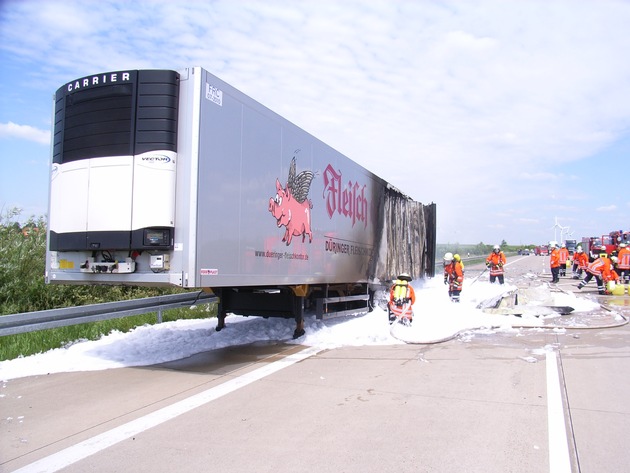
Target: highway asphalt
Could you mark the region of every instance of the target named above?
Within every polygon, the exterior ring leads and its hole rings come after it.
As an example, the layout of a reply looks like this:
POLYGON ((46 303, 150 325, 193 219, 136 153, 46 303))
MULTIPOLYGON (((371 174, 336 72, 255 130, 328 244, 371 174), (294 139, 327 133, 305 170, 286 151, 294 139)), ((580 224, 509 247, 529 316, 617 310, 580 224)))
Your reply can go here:
MULTIPOLYGON (((611 312, 630 317, 630 296, 599 297, 592 286, 579 296, 596 298, 609 307, 579 328, 481 332, 472 337, 458 337, 440 344, 347 347, 330 349, 267 342, 216 350, 162 365, 78 373, 63 373, 5 381, 0 389, 0 471, 125 472, 402 472, 588 472, 599 473, 628 471, 630 428, 630 329, 627 324, 606 324, 611 312)), ((506 271, 510 282, 524 284, 549 281, 548 257, 511 257, 506 271)), ((562 278, 560 288, 577 292, 574 280, 562 278)), ((482 268, 467 266, 467 277, 471 281, 482 268)))

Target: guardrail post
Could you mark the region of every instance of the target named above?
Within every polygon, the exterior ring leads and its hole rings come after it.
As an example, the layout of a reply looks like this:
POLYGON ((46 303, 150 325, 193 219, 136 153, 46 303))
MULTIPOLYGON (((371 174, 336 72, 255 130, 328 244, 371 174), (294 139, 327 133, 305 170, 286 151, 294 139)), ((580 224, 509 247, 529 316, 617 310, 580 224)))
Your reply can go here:
POLYGON ((162 314, 162 310, 160 307, 157 312, 157 323, 160 324, 163 322, 162 314))

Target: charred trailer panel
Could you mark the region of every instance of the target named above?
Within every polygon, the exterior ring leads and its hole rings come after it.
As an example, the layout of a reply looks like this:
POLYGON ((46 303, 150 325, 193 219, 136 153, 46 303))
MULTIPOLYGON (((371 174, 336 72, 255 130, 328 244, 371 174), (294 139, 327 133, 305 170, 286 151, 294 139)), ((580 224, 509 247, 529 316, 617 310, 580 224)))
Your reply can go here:
POLYGON ((382 284, 404 270, 414 278, 434 275, 436 213, 435 204, 424 205, 414 201, 377 176, 205 70, 197 67, 177 71, 128 71, 104 73, 68 83, 55 96, 55 118, 49 212, 49 234, 46 278, 48 283, 145 285, 211 289, 221 296, 222 311, 254 315, 300 317, 316 298, 365 300, 371 286, 382 284))

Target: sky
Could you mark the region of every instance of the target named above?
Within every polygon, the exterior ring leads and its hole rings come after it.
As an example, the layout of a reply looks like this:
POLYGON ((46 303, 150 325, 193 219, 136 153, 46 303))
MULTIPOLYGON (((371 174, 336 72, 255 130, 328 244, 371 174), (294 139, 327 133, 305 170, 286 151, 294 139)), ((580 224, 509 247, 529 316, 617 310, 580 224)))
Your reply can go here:
POLYGON ((49 176, 52 96, 60 86, 74 79, 102 72, 129 69, 202 67, 284 117, 424 204, 436 202, 438 215, 437 243, 538 244, 554 239, 579 238, 630 229, 629 157, 630 153, 630 0, 448 0, 264 0, 186 1, 0 0, 0 212, 19 207, 22 219, 46 215, 49 176))
MULTIPOLYGON (((478 307, 490 307, 492 300, 518 289, 511 284, 499 285, 472 278, 463 289, 460 304, 452 303, 440 278, 412 281, 417 297, 413 309, 413 323, 408 327, 398 323, 390 325, 386 310, 379 306, 366 315, 325 319, 320 321, 312 317, 305 317, 306 335, 292 341, 292 334, 295 326, 293 321, 280 318, 247 317, 231 315, 226 318, 227 327, 219 332, 215 331, 217 319, 182 320, 138 327, 127 333, 115 331, 95 341, 80 340, 47 352, 0 362, 0 400, 4 383, 18 378, 64 372, 92 371, 135 366, 147 366, 186 358, 202 352, 259 342, 284 342, 329 349, 348 346, 390 345, 406 343, 435 343, 457 336, 464 344, 476 337, 500 332, 517 337, 524 330, 554 330, 559 333, 565 333, 567 328, 583 327, 598 320, 591 312, 599 308, 599 302, 567 292, 551 291, 548 284, 537 285, 530 289, 519 289, 519 316, 489 313, 478 307), (568 316, 562 316, 544 306, 569 306, 575 310, 568 316)), ((547 347, 541 346, 522 353, 522 361, 534 363, 544 358, 547 347)), ((611 323, 622 323, 623 318, 617 314, 611 323)), ((534 274, 526 274, 524 279, 535 278, 534 274)), ((190 310, 203 310, 198 306, 190 310)))

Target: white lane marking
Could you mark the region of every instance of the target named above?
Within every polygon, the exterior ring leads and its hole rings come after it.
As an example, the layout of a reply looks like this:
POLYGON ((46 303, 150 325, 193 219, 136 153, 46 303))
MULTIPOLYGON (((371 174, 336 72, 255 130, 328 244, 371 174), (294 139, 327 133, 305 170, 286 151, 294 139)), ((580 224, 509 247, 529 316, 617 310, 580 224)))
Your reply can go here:
POLYGON ((18 469, 13 473, 48 473, 55 472, 122 441, 210 402, 305 359, 319 353, 324 348, 314 347, 309 347, 296 354, 290 355, 239 377, 178 402, 135 420, 103 433, 18 469))
POLYGON ((546 372, 548 415, 549 459, 549 471, 553 473, 571 473, 571 465, 564 411, 560 386, 560 380, 557 362, 557 356, 555 351, 548 351, 546 354, 546 372))

